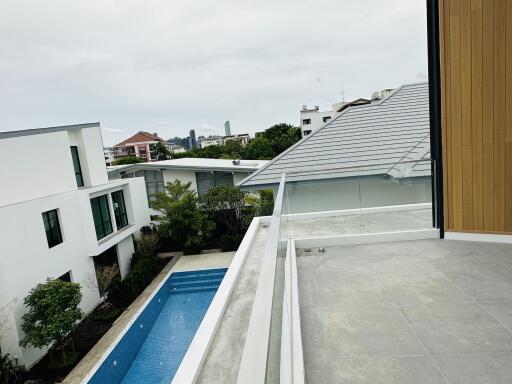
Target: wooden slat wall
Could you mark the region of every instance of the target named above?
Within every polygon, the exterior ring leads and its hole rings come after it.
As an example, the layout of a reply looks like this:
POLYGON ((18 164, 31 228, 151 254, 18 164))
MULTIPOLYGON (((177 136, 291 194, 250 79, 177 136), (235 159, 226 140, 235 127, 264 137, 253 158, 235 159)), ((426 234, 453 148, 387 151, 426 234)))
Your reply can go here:
POLYGON ((512 0, 440 0, 440 41, 443 157, 445 220, 445 230, 498 233, 512 233, 512 0))

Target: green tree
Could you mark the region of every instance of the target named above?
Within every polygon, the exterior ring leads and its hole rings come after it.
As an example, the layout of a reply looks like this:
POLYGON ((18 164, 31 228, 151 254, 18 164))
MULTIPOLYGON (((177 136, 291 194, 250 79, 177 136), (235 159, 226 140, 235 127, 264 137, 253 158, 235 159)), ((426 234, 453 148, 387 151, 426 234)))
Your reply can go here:
POLYGON ((31 346, 37 348, 42 348, 54 344, 58 346, 75 328, 79 320, 83 317, 83 311, 78 307, 82 297, 79 284, 62 281, 58 279, 48 279, 45 283, 41 283, 35 286, 24 299, 24 303, 27 308, 27 312, 22 317, 22 329, 25 334, 24 338, 20 341, 20 345, 24 347, 31 346))
POLYGON ((284 123, 280 123, 273 126, 264 131, 262 135, 264 138, 268 140, 273 149, 276 156, 278 155, 301 139, 301 133, 300 128, 294 126, 289 124, 284 123))
POLYGON ((207 214, 199 208, 198 198, 195 192, 190 189, 191 183, 183 183, 179 180, 174 180, 176 181, 167 183, 166 188, 167 193, 157 193, 156 200, 151 203, 151 207, 159 212, 159 221, 158 232, 163 237, 170 238, 179 243, 183 248, 184 253, 188 254, 192 253, 196 253, 200 251, 205 239, 209 237, 214 227, 214 223, 209 219, 207 214))
POLYGON ((139 163, 143 163, 145 161, 135 156, 124 156, 112 162, 112 165, 123 165, 139 163))
POLYGON ((152 146, 152 148, 153 154, 158 161, 171 159, 171 153, 165 144, 161 142, 158 142, 158 143, 152 146))
POLYGON ((236 140, 231 140, 233 141, 229 141, 223 146, 224 151, 223 152, 222 158, 227 159, 240 159, 244 158, 244 148, 240 142, 236 140))
POLYGON ((247 193, 242 191, 238 187, 226 185, 221 185, 209 189, 200 199, 202 205, 211 217, 214 217, 227 227, 229 235, 238 235, 243 227, 245 215, 247 212, 245 201, 247 193))
POLYGON ((249 142, 245 148, 244 158, 247 159, 257 160, 261 160, 272 159, 276 155, 270 143, 266 138, 262 137, 257 137, 249 142))

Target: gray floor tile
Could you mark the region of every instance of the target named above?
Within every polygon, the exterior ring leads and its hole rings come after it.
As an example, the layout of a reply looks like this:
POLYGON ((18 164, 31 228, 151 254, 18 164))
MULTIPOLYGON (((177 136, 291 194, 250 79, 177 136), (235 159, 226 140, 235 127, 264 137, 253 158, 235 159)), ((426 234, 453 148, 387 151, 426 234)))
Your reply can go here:
POLYGON ((366 358, 333 360, 332 365, 332 369, 337 383, 350 384, 446 384, 446 382, 429 356, 414 356, 412 357, 376 357, 366 358))
POLYGON ((479 303, 489 314, 499 321, 499 322, 510 330, 512 330, 512 300, 504 300, 502 301, 484 301, 479 303))
POLYGON ((416 333, 430 352, 434 354, 439 353, 460 353, 489 352, 512 351, 512 334, 503 327, 476 304, 460 303, 435 303, 437 304, 419 305, 402 307, 402 310, 416 333))
POLYGON ((357 357, 355 356, 410 354, 420 355, 425 353, 424 349, 406 323, 398 310, 392 305, 385 305, 381 304, 369 305, 351 304, 328 308, 303 309, 301 314, 304 349, 311 349, 325 358, 357 357))
POLYGON ((494 354, 453 355, 436 355, 434 358, 442 372, 451 384, 508 384, 512 383, 512 353, 496 353, 494 354))
POLYGON ((430 274, 389 276, 382 282, 393 301, 399 305, 415 304, 420 303, 447 302, 469 302, 471 301, 466 294, 465 294, 456 287, 443 275, 439 273, 430 274))
POLYGON ((508 299, 512 297, 512 273, 499 265, 493 264, 486 264, 484 265, 462 265, 456 270, 448 271, 444 273, 455 285, 476 300, 485 300, 508 299))

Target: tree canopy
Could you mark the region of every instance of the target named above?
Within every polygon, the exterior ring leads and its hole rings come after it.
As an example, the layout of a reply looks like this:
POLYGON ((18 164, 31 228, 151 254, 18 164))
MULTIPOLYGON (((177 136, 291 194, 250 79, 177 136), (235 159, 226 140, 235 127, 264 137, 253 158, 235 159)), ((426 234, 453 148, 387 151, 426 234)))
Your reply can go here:
POLYGON ((300 128, 285 123, 281 123, 275 125, 260 133, 254 138, 244 147, 237 141, 230 141, 223 145, 213 145, 203 148, 194 148, 184 153, 172 154, 172 158, 180 158, 187 157, 235 159, 264 160, 272 159, 301 139, 301 135, 300 128))
POLYGON ((162 143, 163 142, 158 142, 157 144, 153 145, 152 149, 155 156, 156 160, 160 161, 163 160, 167 160, 171 158, 171 153, 167 147, 167 146, 162 143))
POLYGON ((79 284, 67 282, 57 279, 48 279, 45 283, 41 283, 35 286, 24 299, 24 303, 27 308, 27 312, 22 317, 23 322, 21 327, 25 334, 24 338, 19 342, 22 347, 31 346, 37 348, 42 348, 61 341, 74 329, 77 323, 82 318, 83 313, 78 306, 82 297, 79 284))
POLYGON ((135 156, 124 156, 112 162, 112 165, 125 165, 130 164, 141 163, 145 161, 135 156))
POLYGON ((214 223, 209 219, 207 213, 200 209, 198 197, 195 192, 190 189, 191 183, 182 183, 179 179, 172 182, 168 182, 166 186, 167 193, 156 193, 156 200, 151 202, 151 207, 159 212, 159 222, 158 231, 161 236, 172 239, 181 244, 185 253, 193 253, 200 251, 205 239, 209 237, 214 227, 214 223))

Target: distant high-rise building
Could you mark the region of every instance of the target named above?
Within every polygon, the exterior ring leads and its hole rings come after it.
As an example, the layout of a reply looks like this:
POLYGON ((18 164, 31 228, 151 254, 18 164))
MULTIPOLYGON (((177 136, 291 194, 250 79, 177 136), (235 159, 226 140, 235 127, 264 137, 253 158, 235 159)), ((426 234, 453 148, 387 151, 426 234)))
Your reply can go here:
POLYGON ((197 144, 195 130, 191 129, 189 135, 189 143, 190 149, 198 147, 197 146, 197 144))
POLYGON ((231 122, 227 121, 224 124, 225 132, 225 136, 231 136, 230 123, 231 122))

